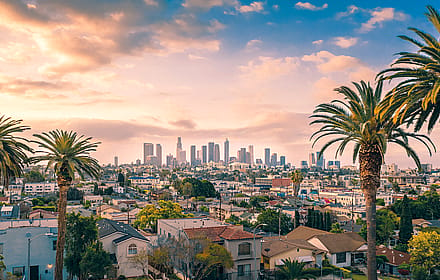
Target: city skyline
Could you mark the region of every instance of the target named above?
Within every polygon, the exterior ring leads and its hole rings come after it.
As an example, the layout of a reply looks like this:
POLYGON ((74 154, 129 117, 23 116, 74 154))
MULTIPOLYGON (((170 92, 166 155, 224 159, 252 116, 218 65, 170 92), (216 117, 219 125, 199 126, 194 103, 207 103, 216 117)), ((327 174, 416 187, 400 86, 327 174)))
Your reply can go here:
MULTIPOLYGON (((102 142, 94 156, 102 163, 112 163, 116 154, 120 163, 143 161, 142 146, 144 142, 163 144, 162 160, 170 152, 175 153, 175 138, 179 136, 199 147, 206 138, 217 142, 223 156, 223 142, 227 137, 231 142, 230 155, 234 156, 237 149, 254 145, 255 157, 264 159, 263 149, 268 146, 298 167, 301 160, 307 160, 309 152, 319 150, 321 143, 313 149, 308 137, 318 128, 309 126, 309 117, 316 105, 337 97, 333 89, 360 79, 373 80, 376 73, 385 68, 396 58, 393 53, 411 50, 410 45, 396 36, 412 34, 406 28, 412 26, 430 32, 434 31, 425 18, 427 1, 329 1, 315 0, 311 1, 187 0, 170 1, 158 0, 112 1, 112 5, 100 1, 6 0, 0 2, 0 27, 3 36, 0 42, 0 67, 0 90, 2 101, 2 114, 21 120, 33 128, 24 135, 31 139, 32 134, 55 129, 74 130, 102 142)), ((414 163, 397 149, 390 147, 385 161, 407 167, 415 167, 414 163)), ((430 158, 422 146, 414 145, 422 161, 440 165, 440 153, 430 158)), ((440 144, 440 128, 436 127, 431 135, 434 143, 440 144)), ((337 159, 346 164, 352 163, 350 152, 337 159)), ((189 146, 185 145, 186 157, 190 155, 189 146)), ((333 149, 325 157, 334 158, 333 149)))

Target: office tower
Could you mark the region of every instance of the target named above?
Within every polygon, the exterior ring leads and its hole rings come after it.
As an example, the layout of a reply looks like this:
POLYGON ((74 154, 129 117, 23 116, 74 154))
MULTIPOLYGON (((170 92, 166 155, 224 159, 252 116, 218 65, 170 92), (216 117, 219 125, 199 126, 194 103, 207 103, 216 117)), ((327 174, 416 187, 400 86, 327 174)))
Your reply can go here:
POLYGON ((208 145, 208 163, 212 161, 214 161, 214 142, 209 142, 208 145))
POLYGON ((246 152, 246 162, 247 164, 251 164, 250 157, 250 152, 246 152))
POLYGON ((253 145, 249 145, 248 149, 249 155, 249 159, 247 159, 248 163, 252 165, 254 165, 254 149, 253 145))
POLYGON ((277 153, 273 153, 270 160, 270 165, 273 166, 277 166, 277 153))
POLYGON ((208 146, 204 145, 202 147, 202 163, 207 163, 207 147, 208 146))
POLYGON ((320 155, 320 152, 316 152, 316 166, 321 168, 324 169, 325 169, 325 162, 324 155, 320 155))
POLYGON ((264 152, 265 156, 265 164, 266 166, 270 166, 270 148, 265 148, 264 152))
POLYGON ((262 159, 256 159, 256 164, 259 165, 263 164, 263 163, 262 159))
POLYGON ((154 145, 151 143, 144 143, 144 152, 143 163, 146 164, 148 163, 147 158, 149 156, 154 155, 154 145))
POLYGON ((280 156, 280 164, 281 166, 285 166, 286 164, 286 157, 284 156, 280 156))
POLYGON ((149 155, 148 157, 147 155, 147 164, 152 165, 153 165, 157 166, 158 162, 158 161, 157 157, 153 155, 149 155))
POLYGON ((240 150, 238 152, 238 162, 242 163, 246 163, 246 152, 247 154, 246 148, 240 148, 240 150))
POLYGON ((118 167, 118 156, 115 156, 114 159, 114 166, 117 167, 118 167))
POLYGON ((229 162, 229 141, 227 138, 224 143, 224 162, 226 166, 229 162))
POLYGON ((218 163, 219 161, 220 163, 220 146, 219 144, 215 144, 214 149, 214 162, 218 163))
POLYGON ((180 164, 182 160, 181 161, 180 154, 181 156, 182 146, 181 137, 178 137, 177 141, 176 152, 176 159, 178 164, 180 164))
POLYGON ((191 145, 190 148, 190 163, 193 167, 196 163, 196 147, 195 145, 191 145))
POLYGON ((173 162, 174 158, 172 154, 170 154, 166 156, 166 165, 169 167, 173 167, 173 162))
POLYGON ((162 148, 161 144, 156 144, 156 154, 157 160, 156 158, 157 164, 158 167, 162 166, 162 148))
POLYGON ((186 162, 186 152, 187 151, 183 150, 181 151, 180 152, 180 161, 177 162, 178 165, 185 164, 186 162))
POLYGON ((301 169, 307 169, 308 167, 308 162, 306 161, 301 161, 301 169))
POLYGON ((313 153, 309 153, 309 166, 311 167, 316 165, 315 156, 315 154, 313 153))

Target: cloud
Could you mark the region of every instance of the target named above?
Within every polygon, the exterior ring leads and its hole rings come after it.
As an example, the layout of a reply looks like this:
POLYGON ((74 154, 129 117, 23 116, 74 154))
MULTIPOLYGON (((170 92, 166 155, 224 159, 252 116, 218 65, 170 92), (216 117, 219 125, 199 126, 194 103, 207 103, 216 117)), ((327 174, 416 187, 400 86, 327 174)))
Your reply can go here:
POLYGON ((371 18, 366 22, 361 25, 360 32, 367 32, 372 30, 377 27, 382 25, 382 23, 386 21, 390 21, 394 20, 401 21, 405 20, 407 17, 407 15, 401 12, 396 12, 394 8, 380 8, 380 7, 370 11, 369 11, 371 18))
POLYGON ((317 103, 321 103, 328 102, 337 98, 337 95, 334 89, 341 85, 340 84, 334 80, 328 77, 321 77, 320 79, 316 81, 313 85, 313 96, 317 103))
POLYGON ((358 40, 358 38, 354 37, 335 37, 333 40, 333 44, 334 44, 342 48, 349 48, 357 44, 358 40))
POLYGON ((347 7, 347 11, 343 12, 341 12, 337 13, 336 18, 337 19, 341 19, 341 18, 349 16, 359 11, 361 9, 354 5, 351 5, 347 7))
POLYGON ((255 81, 265 81, 275 79, 289 74, 296 70, 299 65, 299 60, 294 57, 286 57, 278 58, 261 56, 256 59, 249 61, 247 65, 240 66, 239 68, 242 74, 245 79, 249 79, 255 81))
POLYGON ((162 12, 166 7, 165 2, 161 0, 129 1, 116 0, 109 3, 97 0, 83 1, 68 1, 46 0, 30 6, 21 1, 9 0, 0 1, 0 25, 13 35, 17 34, 28 39, 35 50, 25 46, 18 46, 21 51, 17 55, 17 49, 12 46, 2 50, 2 56, 6 51, 5 57, 14 57, 15 61, 27 61, 19 56, 34 53, 38 50, 45 63, 38 68, 40 72, 51 77, 60 77, 68 73, 91 71, 110 64, 120 57, 129 56, 141 56, 146 53, 162 55, 194 49, 212 51, 219 51, 220 41, 214 38, 215 33, 225 27, 218 21, 213 19, 208 21, 197 20, 194 16, 174 15, 166 15, 162 12))
POLYGON ((260 45, 262 44, 262 41, 257 39, 253 39, 255 40, 251 40, 247 42, 246 47, 247 50, 258 50, 260 45))
POLYGON ((248 5, 242 5, 237 7, 237 10, 241 13, 257 12, 261 12, 264 10, 263 3, 264 2, 253 2, 248 5))
POLYGON ((322 7, 316 6, 308 2, 297 2, 295 5, 296 8, 299 9, 303 9, 315 11, 326 9, 328 6, 328 4, 326 3, 321 6, 322 7))
POLYGON ((200 8, 209 10, 210 9, 217 6, 218 7, 232 5, 234 5, 238 2, 235 0, 187 0, 181 5, 187 8, 200 8))
POLYGON ((354 57, 342 55, 335 55, 327 51, 322 51, 309 55, 304 55, 302 60, 308 62, 313 62, 317 64, 317 68, 323 73, 338 72, 345 71, 352 68, 357 67, 361 64, 360 60, 354 57))
POLYGON ((176 120, 178 121, 173 121, 169 123, 173 125, 173 126, 185 129, 192 129, 196 128, 196 123, 192 120, 176 120))
POLYGON ((312 44, 316 45, 320 45, 325 41, 321 40, 316 40, 312 42, 312 44))

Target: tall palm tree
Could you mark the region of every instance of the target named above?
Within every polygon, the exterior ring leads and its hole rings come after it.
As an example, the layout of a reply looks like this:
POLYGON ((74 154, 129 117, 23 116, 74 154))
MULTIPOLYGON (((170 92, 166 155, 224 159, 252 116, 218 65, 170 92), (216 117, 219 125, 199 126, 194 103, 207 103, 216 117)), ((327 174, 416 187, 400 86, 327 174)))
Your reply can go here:
POLYGON ((15 120, 4 116, 0 116, 0 183, 7 189, 11 177, 20 177, 23 173, 23 169, 27 160, 26 152, 30 152, 33 150, 25 143, 26 139, 15 135, 21 133, 31 128, 21 125, 22 120, 15 120))
POLYGON ((419 131, 426 122, 429 133, 433 128, 439 118, 440 112, 440 13, 431 6, 427 6, 428 11, 425 15, 439 34, 432 35, 416 28, 407 28, 416 34, 418 38, 414 39, 405 35, 397 36, 416 47, 416 51, 412 52, 399 52, 397 60, 388 68, 379 73, 378 76, 381 80, 396 80, 398 82, 390 93, 385 99, 384 107, 388 110, 395 112, 394 117, 395 122, 414 124, 415 131, 419 131))
POLYGON ((55 280, 63 280, 63 263, 66 227, 66 214, 67 192, 73 181, 76 173, 82 178, 86 175, 96 178, 99 177, 101 169, 96 159, 90 157, 90 153, 95 151, 100 142, 91 142, 92 137, 78 136, 76 132, 59 130, 54 130, 49 132, 40 134, 33 134, 38 139, 34 141, 37 145, 44 150, 38 151, 44 155, 32 157, 30 163, 47 162, 46 170, 53 167, 59 189, 58 213, 58 234, 56 250, 55 280))
POLYGON ((284 259, 282 260, 283 264, 278 266, 278 270, 276 271, 277 277, 278 275, 277 279, 287 280, 306 279, 313 279, 317 278, 313 275, 305 273, 304 268, 306 264, 307 263, 298 262, 297 260, 293 260, 293 262, 289 257, 288 259, 284 259))
MULTIPOLYGON (((303 180, 303 175, 301 171, 300 170, 296 170, 292 172, 291 177, 292 182, 293 186, 293 192, 295 207, 295 212, 297 209, 297 203, 300 186, 300 185, 303 180)), ((298 222, 295 215, 294 222, 294 226, 296 229, 298 222)))
POLYGON ((410 147, 408 142, 410 138, 421 141, 428 149, 431 154, 432 142, 425 136, 407 132, 399 128, 399 124, 393 122, 389 116, 392 112, 380 115, 378 109, 381 104, 382 82, 379 82, 374 90, 369 83, 362 82, 353 84, 358 92, 344 86, 334 90, 343 96, 343 100, 335 100, 329 103, 321 104, 316 107, 311 117, 315 119, 310 124, 320 124, 321 128, 310 137, 314 140, 313 146, 324 137, 334 137, 321 147, 321 156, 327 148, 337 143, 336 156, 341 155, 349 143, 354 144, 353 161, 359 160, 361 185, 366 201, 367 235, 368 249, 367 253, 368 279, 377 280, 376 263, 376 203, 376 192, 380 184, 380 170, 387 148, 387 143, 394 143, 404 148, 409 157, 413 158, 420 169, 420 161, 414 150, 410 147))

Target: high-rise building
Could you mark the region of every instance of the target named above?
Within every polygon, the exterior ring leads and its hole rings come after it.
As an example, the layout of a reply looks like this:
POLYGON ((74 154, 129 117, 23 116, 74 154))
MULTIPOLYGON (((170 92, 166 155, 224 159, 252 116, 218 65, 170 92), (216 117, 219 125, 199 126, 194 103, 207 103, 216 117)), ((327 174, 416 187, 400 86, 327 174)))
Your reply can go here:
POLYGON ((148 156, 154 155, 154 145, 151 143, 144 143, 144 149, 143 162, 144 164, 148 164, 148 156))
POLYGON ((218 163, 219 161, 220 163, 220 148, 219 144, 215 144, 214 147, 214 162, 218 163))
POLYGON ((316 164, 315 158, 315 154, 313 153, 309 153, 309 167, 315 166, 316 164))
POLYGON ((171 154, 170 154, 166 156, 166 165, 169 167, 174 167, 174 163, 173 165, 174 160, 174 156, 171 154))
POLYGON ((162 166, 162 148, 161 144, 156 144, 156 154, 157 160, 156 158, 157 164, 159 167, 162 166))
POLYGON ((265 148, 264 151, 265 159, 264 157, 265 163, 266 166, 270 166, 271 161, 269 160, 271 160, 270 157, 270 148, 265 148))
POLYGON ((176 159, 178 164, 180 164, 182 161, 180 157, 182 149, 182 146, 181 137, 179 137, 177 138, 176 155, 176 159))
POLYGON ((285 166, 286 164, 286 157, 284 156, 280 156, 280 164, 281 166, 285 166))
POLYGON ((136 160, 136 165, 141 165, 141 160, 139 159, 136 160))
POLYGON ((246 155, 247 153, 246 148, 240 148, 240 150, 239 150, 237 155, 238 159, 238 162, 242 163, 246 163, 247 162, 246 159, 246 155))
POLYGON ((249 155, 249 159, 247 160, 249 164, 254 165, 254 147, 253 145, 249 145, 248 149, 249 155))
POLYGON ((190 150, 190 163, 192 166, 196 165, 196 147, 195 145, 191 145, 190 150))
POLYGON ((118 161, 118 156, 115 156, 114 159, 114 166, 117 167, 119 166, 118 161))
POLYGON ((229 162, 229 141, 227 138, 224 143, 224 162, 226 166, 229 162))
POLYGON ((202 159, 201 157, 202 163, 207 163, 207 147, 208 146, 204 145, 202 147, 202 159))
POLYGON ((301 169, 307 169, 308 167, 308 162, 306 161, 301 161, 301 169))
POLYGON ((320 152, 316 152, 316 166, 322 169, 325 169, 325 162, 324 155, 320 155, 320 152))
POLYGON ((214 161, 214 144, 215 146, 214 142, 209 142, 208 145, 208 162, 214 161))
POLYGON ((273 153, 271 156, 270 163, 271 166, 277 166, 278 162, 276 161, 278 160, 277 157, 277 153, 273 153))
POLYGON ((178 165, 185 164, 187 162, 186 159, 186 152, 187 151, 184 150, 180 151, 180 162, 177 162, 178 165))

